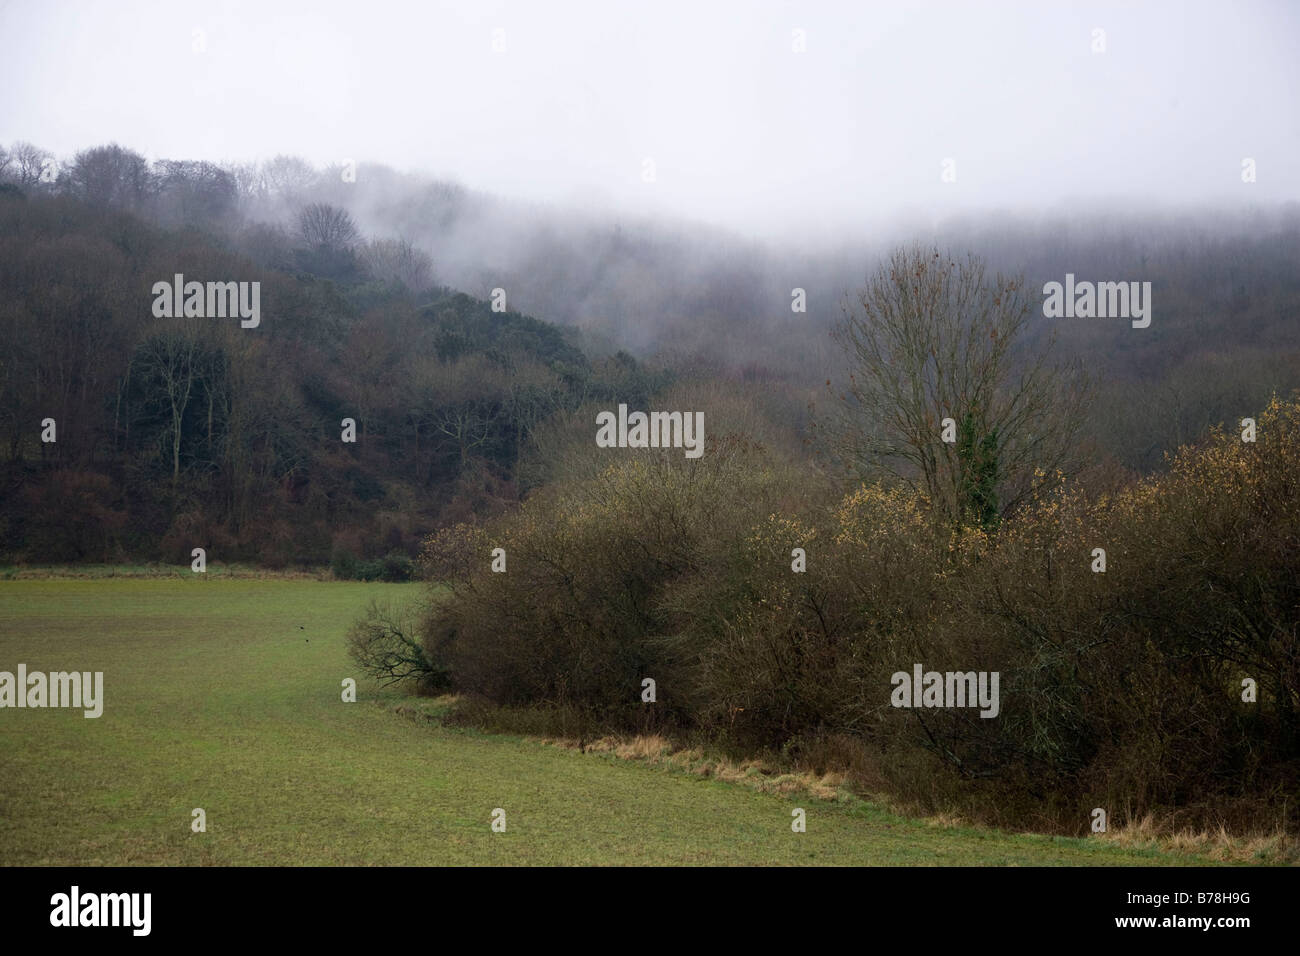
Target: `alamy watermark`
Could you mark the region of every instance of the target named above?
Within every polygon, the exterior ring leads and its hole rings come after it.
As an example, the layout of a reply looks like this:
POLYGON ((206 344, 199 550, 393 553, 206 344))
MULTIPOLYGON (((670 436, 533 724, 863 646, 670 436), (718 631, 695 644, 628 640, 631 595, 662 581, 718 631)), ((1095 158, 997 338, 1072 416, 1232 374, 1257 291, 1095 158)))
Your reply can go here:
POLYGON ((595 418, 598 426, 596 445, 603 448, 684 448, 686 458, 698 458, 703 454, 704 430, 704 412, 628 412, 626 404, 619 404, 617 414, 611 411, 600 411, 595 418))
POLYGON ((922 664, 916 663, 911 674, 902 671, 894 673, 891 678, 894 689, 891 695, 891 706, 898 708, 979 707, 981 718, 996 718, 1000 710, 999 692, 1000 672, 953 672, 923 671, 922 664))
POLYGON ((1151 321, 1151 282, 1108 282, 1094 283, 1087 281, 1076 283, 1074 273, 1067 273, 1064 284, 1053 281, 1043 285, 1043 315, 1048 318, 1130 318, 1133 328, 1147 328, 1151 321))
POLYGON ((241 328, 256 328, 260 323, 260 281, 195 282, 186 282, 182 273, 176 273, 171 283, 164 280, 154 283, 151 291, 154 296, 153 315, 158 318, 176 318, 185 317, 216 318, 239 317, 241 328))
POLYGON ((68 893, 56 893, 51 898, 50 925, 56 927, 130 927, 136 937, 148 936, 151 931, 151 893, 82 893, 77 885, 73 885, 68 893))
POLYGON ((25 664, 19 663, 16 674, 0 670, 0 707, 31 708, 83 708, 85 718, 99 718, 103 711, 103 672, 28 672, 25 664))

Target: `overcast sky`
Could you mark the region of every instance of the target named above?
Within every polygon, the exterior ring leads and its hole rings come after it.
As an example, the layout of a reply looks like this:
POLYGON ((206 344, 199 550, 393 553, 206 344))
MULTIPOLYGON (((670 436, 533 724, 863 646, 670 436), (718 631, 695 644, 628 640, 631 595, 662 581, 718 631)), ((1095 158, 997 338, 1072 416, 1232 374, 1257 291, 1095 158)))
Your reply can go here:
POLYGON ((470 187, 527 199, 660 212, 760 234, 841 228, 913 211, 929 217, 986 206, 1040 207, 1092 202, 1228 203, 1300 199, 1300 2, 825 2, 420 2, 123 2, 0 0, 0 141, 29 140, 60 155, 113 140, 157 158, 252 159, 293 152, 319 164, 355 159, 448 176, 470 187), (1255 158, 1258 182, 1242 184, 1241 164, 1255 158), (956 182, 942 182, 945 159, 953 159, 956 182), (794 52, 796 29, 806 37, 806 53, 794 52), (643 182, 646 159, 654 162, 655 182, 643 182), (1096 29, 1104 30, 1104 52, 1093 52, 1096 29))

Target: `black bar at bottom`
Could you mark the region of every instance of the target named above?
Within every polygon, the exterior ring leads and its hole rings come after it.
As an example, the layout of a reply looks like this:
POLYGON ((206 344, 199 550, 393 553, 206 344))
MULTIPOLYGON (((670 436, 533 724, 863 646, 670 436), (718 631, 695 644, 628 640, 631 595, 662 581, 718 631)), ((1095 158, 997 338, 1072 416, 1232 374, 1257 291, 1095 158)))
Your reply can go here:
POLYGON ((822 933, 837 926, 857 936, 929 942, 1041 939, 1046 928, 1054 940, 1117 939, 1233 942, 1294 936, 1298 880, 1294 868, 1216 868, 882 868, 878 869, 644 868, 497 869, 379 868, 0 868, 0 918, 7 943, 26 938, 87 944, 212 943, 283 939, 299 944, 417 940, 447 943, 458 930, 588 935, 599 927, 623 928, 633 939, 669 941, 697 923, 702 932, 730 927, 750 933, 822 933), (117 922, 119 926, 71 926, 75 886, 77 921, 117 922))

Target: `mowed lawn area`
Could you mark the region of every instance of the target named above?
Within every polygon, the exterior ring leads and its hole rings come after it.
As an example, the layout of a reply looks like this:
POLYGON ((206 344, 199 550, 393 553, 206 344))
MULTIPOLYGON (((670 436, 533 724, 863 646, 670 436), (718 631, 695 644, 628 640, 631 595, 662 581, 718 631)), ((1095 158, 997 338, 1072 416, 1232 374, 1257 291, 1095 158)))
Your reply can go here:
POLYGON ((0 709, 0 863, 9 865, 512 864, 1187 864, 1196 858, 1120 849, 1104 843, 945 828, 900 818, 856 801, 839 802, 775 795, 670 769, 548 746, 517 738, 461 731, 394 713, 404 696, 366 681, 345 654, 344 633, 372 597, 415 598, 421 586, 195 576, 157 579, 17 580, 0 582, 0 671, 104 671, 103 717, 87 720, 79 710, 0 709), (341 701, 341 681, 358 678, 358 703, 341 701), (807 833, 791 832, 791 809, 807 810, 807 833), (191 833, 191 810, 206 810, 207 833, 191 833), (491 832, 493 808, 506 810, 506 832, 491 832))

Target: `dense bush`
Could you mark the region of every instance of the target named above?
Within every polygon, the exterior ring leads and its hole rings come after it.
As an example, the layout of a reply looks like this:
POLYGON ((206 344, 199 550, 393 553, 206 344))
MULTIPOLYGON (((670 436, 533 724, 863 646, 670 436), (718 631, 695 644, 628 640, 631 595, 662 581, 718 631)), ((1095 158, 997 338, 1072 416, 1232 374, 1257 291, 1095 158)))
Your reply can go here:
POLYGON ((1116 494, 1092 497, 1062 481, 1048 482, 1024 509, 994 532, 935 523, 925 500, 882 486, 862 486, 841 497, 829 484, 738 438, 716 443, 697 461, 676 453, 634 452, 591 477, 552 486, 487 526, 462 525, 431 537, 424 552, 429 574, 451 586, 451 597, 430 604, 421 630, 428 664, 469 698, 503 707, 552 709, 585 732, 658 730, 703 733, 741 748, 799 752, 818 740, 848 739, 875 761, 879 779, 912 798, 958 793, 997 816, 1028 811, 1081 823, 1094 805, 1134 814, 1174 807, 1206 823, 1233 809, 1256 821, 1300 781, 1300 642, 1300 405, 1275 402, 1259 417, 1257 442, 1218 432, 1178 454, 1167 474, 1132 484, 1116 494), (1000 715, 985 720, 976 709, 890 707, 891 675, 917 664, 938 671, 999 671, 1000 715), (1242 702, 1245 678, 1258 682, 1258 703, 1242 702), (656 680, 657 702, 642 703, 642 680, 656 680), (506 573, 491 571, 493 548, 505 550, 506 573), (806 551, 806 572, 791 571, 795 548, 806 551), (1106 550, 1106 572, 1094 571, 1096 547, 1106 550))
POLYGON ((1196 803, 1216 793, 1247 793, 1295 783, 1300 746, 1296 716, 1300 690, 1300 551, 1300 486, 1300 405, 1274 402, 1259 417, 1257 442, 1244 443, 1238 434, 1215 431, 1198 447, 1181 451, 1168 474, 1142 481, 1116 496, 1091 502, 1062 487, 1008 529, 962 582, 962 608, 968 627, 1002 635, 1015 666, 1005 687, 1008 705, 1002 725, 1010 755, 1036 774, 1067 775, 1082 772, 1091 787, 1125 793, 1136 805, 1196 803), (1242 681, 1248 677, 1258 684, 1258 703, 1242 702, 1242 681), (1091 571, 1093 548, 1106 549, 1107 573, 1091 571))
POLYGON ((425 553, 432 574, 452 586, 454 598, 438 604, 426 627, 431 659, 445 661, 460 688, 502 704, 543 702, 560 707, 578 707, 601 721, 631 721, 639 710, 642 679, 650 677, 665 687, 663 711, 684 721, 692 706, 683 694, 686 660, 672 636, 676 614, 670 596, 716 566, 716 542, 728 540, 755 508, 773 511, 795 503, 785 499, 794 483, 764 463, 762 450, 735 440, 716 442, 706 456, 689 462, 678 451, 649 453, 611 466, 589 481, 546 489, 528 500, 514 517, 495 525, 489 538, 482 529, 462 525, 431 538, 425 553), (507 572, 494 574, 489 568, 492 548, 504 548, 507 572))

